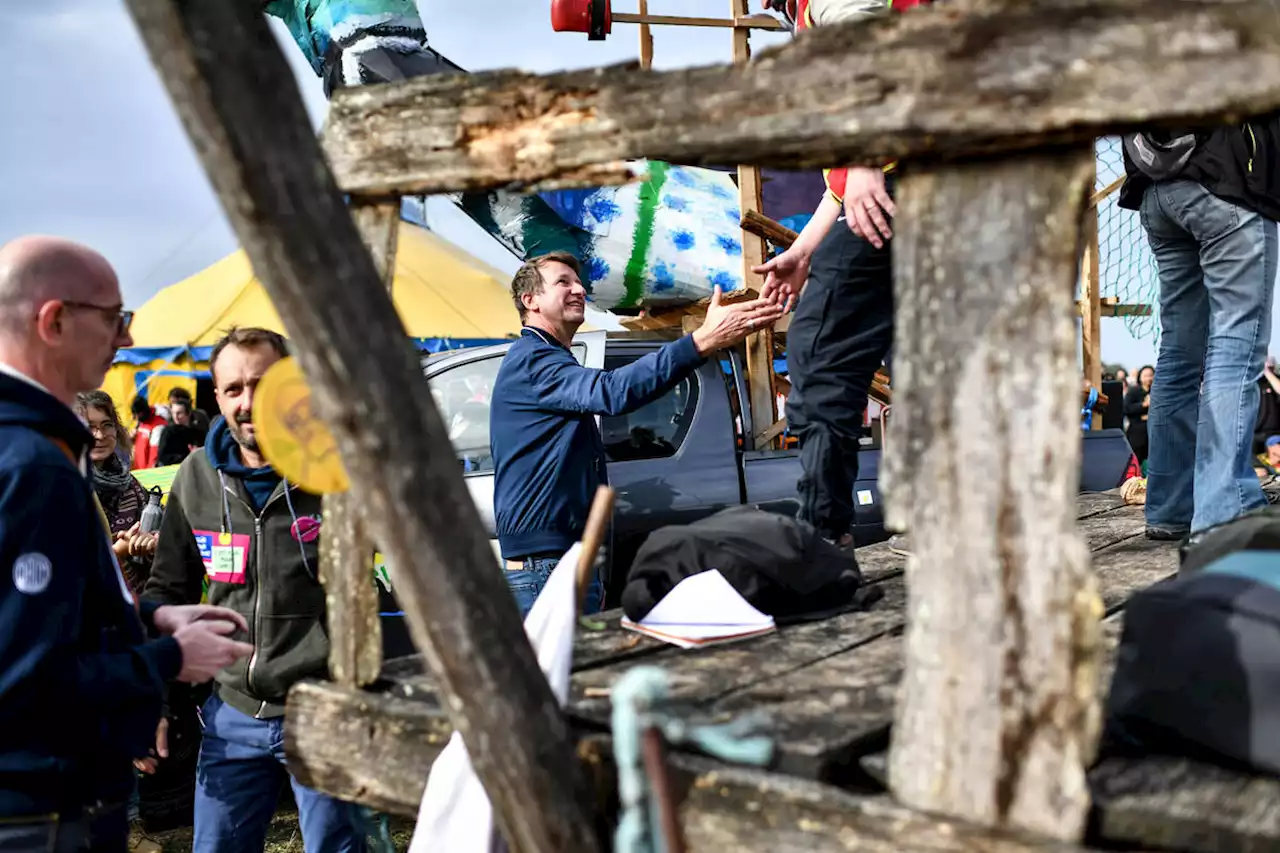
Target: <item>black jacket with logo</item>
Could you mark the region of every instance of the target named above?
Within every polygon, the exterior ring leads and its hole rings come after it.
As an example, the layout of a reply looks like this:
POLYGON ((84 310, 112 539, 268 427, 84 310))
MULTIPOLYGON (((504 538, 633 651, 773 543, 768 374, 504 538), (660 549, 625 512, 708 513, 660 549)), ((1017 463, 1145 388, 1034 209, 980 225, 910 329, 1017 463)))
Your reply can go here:
POLYGON ((0 820, 57 813, 69 816, 96 802, 125 803, 133 786, 131 759, 147 755, 159 720, 164 682, 178 676, 182 662, 181 648, 172 637, 148 641, 146 628, 151 626, 155 606, 135 607, 115 562, 90 484, 70 458, 81 457, 92 439, 69 408, 32 384, 0 373, 0 820))
POLYGON ((244 616, 250 627, 249 637, 237 637, 254 645, 254 653, 216 675, 221 699, 242 712, 260 718, 281 716, 288 688, 301 679, 326 676, 329 647, 325 617, 325 595, 317 579, 321 499, 281 480, 258 513, 241 478, 225 471, 222 477, 209 458, 219 431, 216 421, 207 446, 191 453, 179 468, 165 507, 156 556, 143 597, 163 603, 195 603, 201 600, 203 581, 208 578, 208 603, 233 609, 244 616), (231 559, 221 560, 217 551, 231 559))
MULTIPOLYGON (((1280 113, 1234 125, 1217 127, 1197 133, 1197 147, 1178 178, 1196 181, 1217 197, 1232 202, 1272 220, 1280 221, 1280 113)), ((1140 171, 1125 151, 1126 180, 1120 191, 1118 205, 1123 208, 1137 210, 1147 189, 1153 181, 1140 171)))

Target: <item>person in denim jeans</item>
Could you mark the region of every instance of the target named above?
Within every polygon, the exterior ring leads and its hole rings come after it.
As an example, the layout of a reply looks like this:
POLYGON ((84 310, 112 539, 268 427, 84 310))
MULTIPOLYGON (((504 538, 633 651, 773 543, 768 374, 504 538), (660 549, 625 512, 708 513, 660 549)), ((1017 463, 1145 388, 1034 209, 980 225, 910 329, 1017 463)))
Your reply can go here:
MULTIPOLYGON (((1234 176, 1228 167, 1236 139, 1245 137, 1240 129, 1224 129, 1204 135, 1185 134, 1153 152, 1153 162, 1185 140, 1176 175, 1147 182, 1137 207, 1159 269, 1161 338, 1148 416, 1149 449, 1146 512, 1148 538, 1173 540, 1227 521, 1267 503, 1253 465, 1252 443, 1259 402, 1257 381, 1262 372, 1270 338, 1272 301, 1277 268, 1277 230, 1275 221, 1249 202, 1247 181, 1256 156, 1266 154, 1252 149, 1247 168, 1234 176)), ((1136 157, 1126 138, 1126 156, 1136 157)), ((1130 160, 1137 172, 1143 167, 1130 160)))

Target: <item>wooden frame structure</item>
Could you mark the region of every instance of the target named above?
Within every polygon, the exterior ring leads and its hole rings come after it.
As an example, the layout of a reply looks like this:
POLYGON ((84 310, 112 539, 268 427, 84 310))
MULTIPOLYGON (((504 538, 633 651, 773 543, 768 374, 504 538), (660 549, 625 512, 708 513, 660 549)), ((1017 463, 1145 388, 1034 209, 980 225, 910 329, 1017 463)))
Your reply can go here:
MULTIPOLYGON (((881 474, 890 524, 912 533, 904 662, 888 765, 893 825, 870 818, 872 837, 927 825, 934 850, 1031 849, 984 833, 1021 831, 1068 843, 1082 835, 1089 799, 1083 776, 1097 738, 1102 598, 1075 523, 1079 435, 1073 306, 1084 217, 1092 187, 1094 137, 1141 126, 1231 120, 1280 108, 1280 21, 1269 3, 1207 0, 960 0, 880 21, 816 31, 750 65, 655 73, 623 68, 542 76, 501 72, 345 90, 334 96, 322 151, 257 1, 127 0, 140 32, 258 276, 278 308, 353 483, 346 507, 387 555, 398 598, 434 678, 441 706, 465 743, 512 851, 603 850, 589 768, 602 768, 589 749, 581 753, 540 671, 447 441, 445 430, 382 281, 393 257, 395 200, 398 195, 504 186, 586 186, 627 179, 623 160, 647 156, 689 163, 740 162, 786 168, 902 160, 896 242, 895 432, 881 474), (955 382, 989 381, 996 392, 987 406, 954 394, 955 382), (962 821, 958 833, 928 814, 962 821)), ((353 690, 375 669, 358 612, 371 586, 366 559, 338 555, 325 566, 332 592, 335 675, 353 690)))

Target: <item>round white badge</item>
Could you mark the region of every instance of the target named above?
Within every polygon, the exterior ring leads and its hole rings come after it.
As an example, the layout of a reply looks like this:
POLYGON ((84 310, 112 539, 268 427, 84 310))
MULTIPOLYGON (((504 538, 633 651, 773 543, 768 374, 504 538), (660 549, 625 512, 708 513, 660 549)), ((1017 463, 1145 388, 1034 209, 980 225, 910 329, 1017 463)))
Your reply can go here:
POLYGON ((20 592, 29 595, 35 595, 43 592, 49 585, 52 570, 51 561, 43 554, 36 552, 31 552, 19 556, 15 561, 13 567, 13 580, 15 588, 20 592))

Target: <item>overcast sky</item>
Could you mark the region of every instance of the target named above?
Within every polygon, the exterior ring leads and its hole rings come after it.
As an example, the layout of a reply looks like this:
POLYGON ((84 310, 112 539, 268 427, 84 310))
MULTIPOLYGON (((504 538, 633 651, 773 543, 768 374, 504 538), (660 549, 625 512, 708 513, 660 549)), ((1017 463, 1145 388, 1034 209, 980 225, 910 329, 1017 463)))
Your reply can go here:
MULTIPOLYGON (((82 241, 102 251, 119 270, 127 304, 137 308, 158 290, 200 270, 236 249, 236 242, 120 0, 4 0, 7 26, 0 31, 0 50, 12 75, 0 95, 6 117, 0 128, 0 243, 26 233, 51 233, 82 241)), ((551 31, 548 0, 487 0, 482 4, 420 1, 432 45, 469 70, 516 67, 542 72, 631 60, 637 57, 636 28, 619 24, 606 42, 588 42, 584 36, 551 31)), ((655 67, 674 67, 729 60, 731 38, 726 30, 655 28, 655 67)), ((515 270, 516 260, 445 200, 429 202, 428 221, 441 235, 503 270, 515 270)), ((1118 320, 1103 320, 1103 358, 1137 365, 1154 359, 1150 343, 1132 339, 1118 320)), ((313 118, 319 123, 326 106, 321 86, 282 26, 273 21, 313 118)), ((650 5, 656 13, 722 16, 728 0, 656 0, 650 5)), ((752 37, 757 46, 784 38, 772 35, 752 37)), ((614 10, 625 11, 629 4, 621 0, 614 10)))

